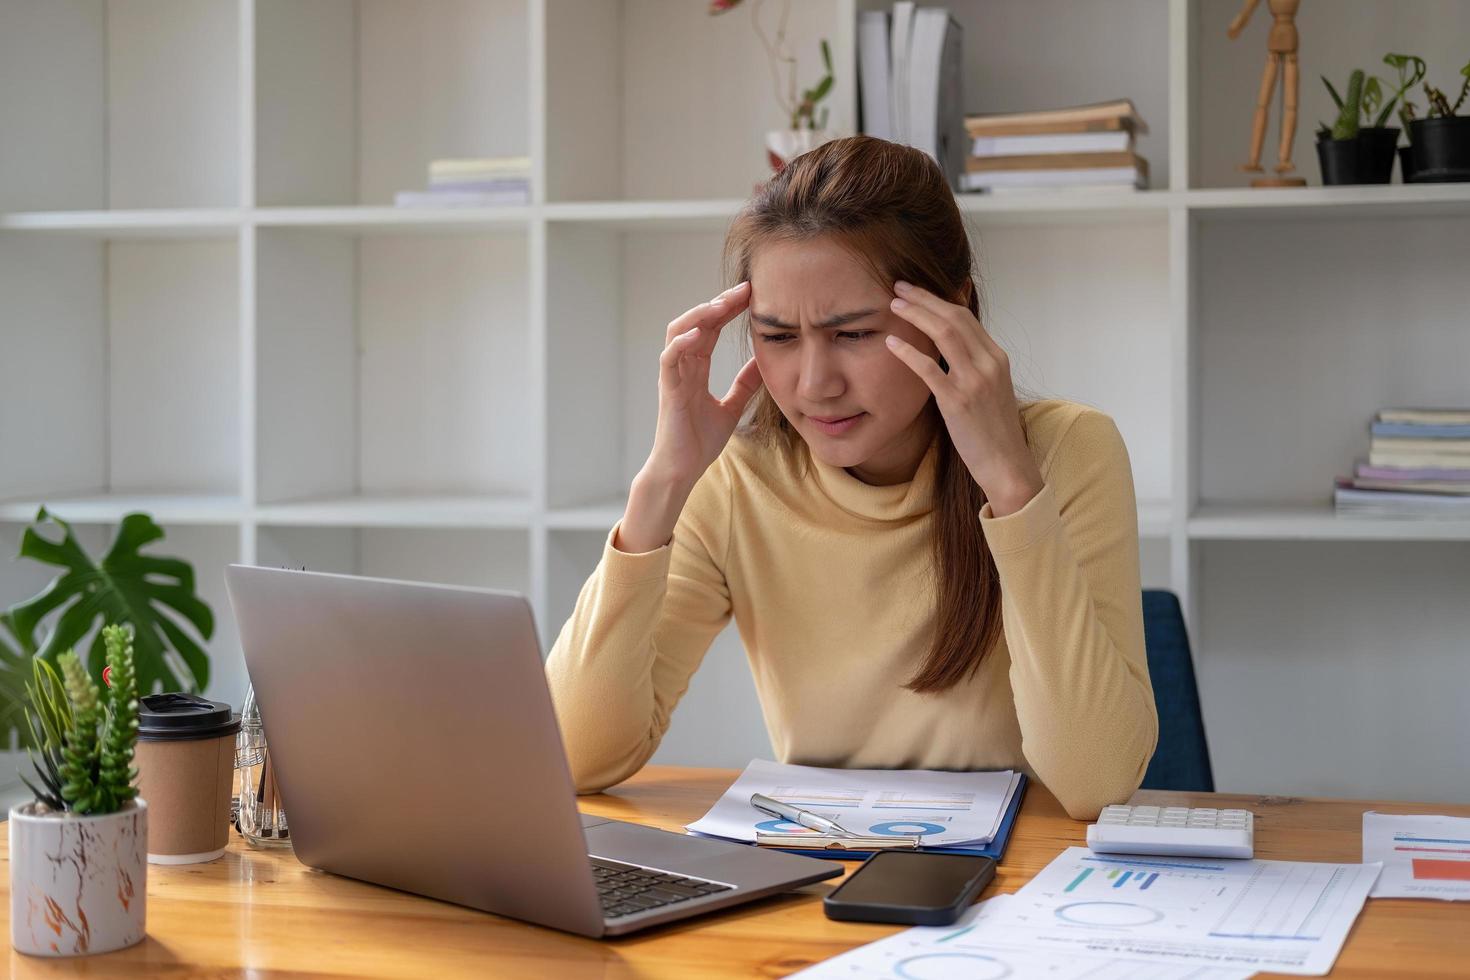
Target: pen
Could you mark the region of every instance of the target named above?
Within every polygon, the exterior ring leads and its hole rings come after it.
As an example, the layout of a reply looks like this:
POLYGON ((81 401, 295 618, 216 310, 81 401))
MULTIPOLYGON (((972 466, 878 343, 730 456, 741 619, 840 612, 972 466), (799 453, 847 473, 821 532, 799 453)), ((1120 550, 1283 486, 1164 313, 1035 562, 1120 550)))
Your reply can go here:
POLYGON ((847 830, 835 822, 810 811, 771 798, 762 794, 754 793, 749 800, 752 806, 766 813, 789 821, 810 829, 841 836, 858 836, 847 830))

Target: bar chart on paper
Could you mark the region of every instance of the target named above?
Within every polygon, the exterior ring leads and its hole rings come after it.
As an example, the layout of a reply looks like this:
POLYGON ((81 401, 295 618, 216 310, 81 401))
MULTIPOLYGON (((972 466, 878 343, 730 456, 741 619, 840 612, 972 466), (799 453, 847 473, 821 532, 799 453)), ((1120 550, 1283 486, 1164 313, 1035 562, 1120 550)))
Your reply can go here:
POLYGON ((1097 855, 1084 848, 1069 848, 1019 893, 1007 909, 1007 924, 1037 943, 1051 948, 1105 950, 1113 955, 1170 958, 1194 955, 1204 962, 1313 974, 1329 968, 1377 873, 1378 866, 1244 860, 1226 861, 1097 855))
POLYGON ((1470 819, 1444 816, 1385 814, 1369 811, 1363 817, 1363 859, 1383 861, 1384 869, 1372 892, 1372 897, 1403 897, 1470 901, 1470 819))

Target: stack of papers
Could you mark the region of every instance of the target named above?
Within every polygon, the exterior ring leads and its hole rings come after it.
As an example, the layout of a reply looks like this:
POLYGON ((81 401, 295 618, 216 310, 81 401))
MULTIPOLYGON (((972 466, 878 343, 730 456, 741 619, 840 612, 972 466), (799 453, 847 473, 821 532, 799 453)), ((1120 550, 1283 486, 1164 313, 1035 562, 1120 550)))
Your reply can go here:
POLYGON ((1395 815, 1368 811, 1363 814, 1363 861, 1382 861, 1383 871, 1372 892, 1371 897, 1433 898, 1447 900, 1470 900, 1470 819, 1433 815, 1395 815))
POLYGON ((1241 980, 1252 975, 1254 970, 1183 963, 1154 962, 1083 952, 1071 952, 1028 947, 1008 940, 994 925, 1004 915, 1015 896, 1001 895, 971 907, 955 924, 941 927, 916 927, 853 950, 807 969, 796 976, 817 980, 828 978, 847 980, 875 980, 879 978, 1020 978, 1043 977, 1053 980, 1241 980))
POLYGON ((1232 978, 1263 970, 1317 976, 1329 972, 1382 866, 1257 860, 1223 860, 1097 855, 1080 846, 1064 851, 1017 893, 971 910, 954 927, 913 929, 830 960, 807 972, 807 976, 880 977, 928 976, 940 967, 954 972, 933 975, 1155 978, 1232 978))
POLYGON ((923 770, 869 770, 817 768, 754 760, 704 817, 686 827, 691 833, 747 843, 755 842, 757 832, 821 835, 814 831, 758 811, 749 802, 756 792, 818 814, 861 836, 919 837, 922 847, 977 848, 990 844, 999 831, 1003 817, 1023 777, 1015 771, 953 773, 923 770))

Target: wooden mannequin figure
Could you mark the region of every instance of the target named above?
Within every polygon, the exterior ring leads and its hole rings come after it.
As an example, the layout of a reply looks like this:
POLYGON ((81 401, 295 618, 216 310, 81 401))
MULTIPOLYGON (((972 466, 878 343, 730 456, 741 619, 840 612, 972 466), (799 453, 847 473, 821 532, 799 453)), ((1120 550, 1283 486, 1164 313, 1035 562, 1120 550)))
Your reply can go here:
MULTIPOLYGON (((1270 102, 1273 96, 1278 73, 1283 73, 1282 94, 1284 106, 1278 160, 1274 168, 1277 174, 1285 174, 1295 169, 1291 157, 1298 112, 1298 34, 1293 21, 1301 0, 1268 0, 1268 7, 1274 19, 1268 38, 1268 56, 1264 68, 1254 116, 1250 159, 1238 169, 1250 173, 1261 173, 1260 158, 1264 141, 1270 102)), ((1244 5, 1228 28, 1228 36, 1232 39, 1238 37, 1260 0, 1244 0, 1244 5)), ((1279 176, 1252 179, 1251 186, 1306 186, 1304 178, 1279 176)))

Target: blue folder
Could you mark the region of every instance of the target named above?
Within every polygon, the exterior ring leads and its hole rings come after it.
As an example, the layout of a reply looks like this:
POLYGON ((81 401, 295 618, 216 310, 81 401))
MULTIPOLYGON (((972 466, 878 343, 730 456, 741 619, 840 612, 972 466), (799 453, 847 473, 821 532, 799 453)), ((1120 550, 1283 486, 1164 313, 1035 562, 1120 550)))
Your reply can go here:
MULTIPOLYGON (((982 848, 946 847, 922 847, 918 849, 925 852, 987 856, 993 858, 997 863, 1001 861, 1027 786, 1027 775, 1021 773, 1014 793, 1002 818, 996 834, 989 844, 982 848)), ((773 848, 791 853, 834 860, 865 860, 874 852, 866 851, 788 848, 773 848)))

